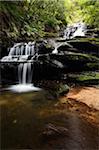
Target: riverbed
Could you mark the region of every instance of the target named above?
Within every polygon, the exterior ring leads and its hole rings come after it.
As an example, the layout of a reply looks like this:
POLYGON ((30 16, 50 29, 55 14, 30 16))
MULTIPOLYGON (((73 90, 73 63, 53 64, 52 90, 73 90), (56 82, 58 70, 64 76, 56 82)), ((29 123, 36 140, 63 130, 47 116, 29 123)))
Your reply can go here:
MULTIPOLYGON (((3 91, 1 92, 0 101, 0 106, 1 126, 1 149, 25 149, 44 150, 48 149, 49 150, 64 150, 62 149, 71 150, 98 150, 99 146, 98 142, 99 140, 99 128, 98 123, 96 124, 92 122, 88 121, 89 120, 82 116, 78 109, 74 109, 72 108, 76 108, 71 105, 74 103, 69 104, 69 100, 67 105, 66 102, 62 104, 62 100, 58 100, 54 97, 47 92, 49 91, 44 90, 40 90, 42 91, 23 93, 14 93, 10 91, 3 91), (51 125, 50 124, 55 127, 54 134, 53 134, 52 130, 50 136, 44 134, 46 130, 46 125, 47 126, 51 125), (56 132, 58 128, 65 128, 66 132, 66 134, 63 133, 59 134, 56 132)), ((49 132, 50 130, 51 129, 47 129, 49 132)), ((82 104, 80 104, 79 109, 81 105, 82 104)), ((91 112, 94 110, 90 110, 91 112)), ((84 108, 83 111, 85 110, 84 108)))

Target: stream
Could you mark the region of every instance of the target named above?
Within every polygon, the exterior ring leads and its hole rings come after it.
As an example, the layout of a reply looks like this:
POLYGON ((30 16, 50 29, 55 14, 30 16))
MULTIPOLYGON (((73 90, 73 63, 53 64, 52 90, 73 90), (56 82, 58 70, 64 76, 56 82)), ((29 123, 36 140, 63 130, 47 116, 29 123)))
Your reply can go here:
MULTIPOLYGON (((46 47, 46 41, 44 41, 37 47, 35 46, 39 45, 37 41, 36 42, 22 43, 16 43, 10 50, 8 55, 3 57, 0 61, 1 65, 2 73, 1 81, 0 82, 1 86, 0 93, 0 105, 1 137, 1 149, 4 150, 8 149, 11 150, 21 149, 46 150, 99 150, 99 127, 92 124, 79 115, 78 111, 71 111, 68 109, 64 109, 57 105, 59 101, 58 97, 53 96, 54 91, 52 88, 52 95, 49 91, 49 89, 52 85, 50 81, 52 75, 55 80, 59 79, 59 75, 63 76, 66 84, 67 79, 69 82, 72 78, 72 74, 67 75, 68 72, 73 73, 78 71, 78 74, 89 69, 88 71, 93 71, 94 65, 97 72, 98 65, 97 49, 98 49, 97 45, 93 56, 91 55, 87 55, 86 49, 80 50, 74 47, 75 43, 71 42, 57 42, 52 39, 48 40, 54 47, 46 47), (49 74, 50 80, 48 81, 49 87, 45 88, 39 84, 36 86, 33 84, 35 80, 34 76, 36 76, 36 81, 39 82, 42 78, 46 81, 46 76, 47 78, 49 74), (35 67, 35 60, 36 62, 36 70, 35 67)), ((70 33, 71 27, 67 28, 64 35, 63 40, 73 39, 74 37, 79 36, 84 37, 86 32, 86 28, 84 24, 76 24, 70 33)), ((84 79, 81 75, 81 81, 84 79)), ((86 42, 83 42, 86 47, 86 42)), ((85 77, 84 72, 82 75, 85 77)), ((95 77, 91 77, 92 80, 95 77)), ((89 75, 87 72, 87 76, 89 75)), ((68 91, 70 90, 64 89, 68 91)), ((72 108, 75 106, 71 106, 72 108)), ((47 86, 46 82, 45 85, 47 86)))
POLYGON ((60 149, 73 150, 98 150, 99 142, 98 144, 99 137, 98 132, 98 128, 92 125, 86 121, 81 118, 78 114, 73 112, 73 113, 66 110, 65 111, 56 107, 57 100, 52 98, 45 90, 40 91, 36 92, 22 93, 18 94, 7 91, 3 91, 1 94, 0 98, 1 120, 1 147, 3 150, 6 149, 38 149, 42 150, 51 149, 56 150, 60 149), (58 126, 65 127, 67 131, 67 135, 62 135, 46 137, 47 136, 43 137, 43 133, 45 129, 47 124, 49 124, 49 123, 53 124, 57 127, 58 126))

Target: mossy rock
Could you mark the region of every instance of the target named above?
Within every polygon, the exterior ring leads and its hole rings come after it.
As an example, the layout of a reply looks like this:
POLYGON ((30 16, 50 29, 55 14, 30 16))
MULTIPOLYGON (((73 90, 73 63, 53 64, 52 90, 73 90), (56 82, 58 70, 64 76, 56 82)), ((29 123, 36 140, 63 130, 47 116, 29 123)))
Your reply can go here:
POLYGON ((74 83, 85 84, 90 84, 88 85, 92 84, 96 84, 95 85, 99 84, 99 72, 82 72, 78 74, 77 73, 69 74, 68 75, 69 80, 73 81, 74 83))
POLYGON ((59 88, 57 92, 59 95, 63 95, 68 93, 70 89, 70 87, 66 84, 61 84, 60 83, 59 88))
POLYGON ((96 44, 84 39, 82 42, 82 40, 74 41, 70 41, 69 44, 73 46, 73 48, 79 49, 77 50, 82 53, 89 54, 97 56, 99 56, 99 46, 97 45, 96 44))
POLYGON ((78 81, 82 81, 91 80, 95 80, 93 79, 98 80, 99 80, 99 73, 97 72, 98 73, 92 72, 91 73, 87 73, 79 75, 77 78, 78 81))
POLYGON ((58 98, 59 96, 63 96, 69 92, 70 88, 67 84, 59 83, 61 84, 59 84, 54 88, 56 89, 50 90, 50 92, 51 94, 58 98))
POLYGON ((48 80, 43 80, 38 83, 39 84, 35 83, 38 85, 42 88, 43 86, 43 89, 47 90, 51 95, 58 98, 58 97, 68 93, 70 88, 68 85, 63 83, 59 81, 53 80, 54 81, 48 80))

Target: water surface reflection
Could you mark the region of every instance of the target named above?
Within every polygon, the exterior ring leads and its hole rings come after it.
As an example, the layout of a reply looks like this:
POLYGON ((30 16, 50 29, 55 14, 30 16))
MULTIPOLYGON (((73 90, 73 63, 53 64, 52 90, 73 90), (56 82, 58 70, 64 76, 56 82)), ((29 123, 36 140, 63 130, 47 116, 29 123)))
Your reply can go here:
POLYGON ((45 149, 54 150, 62 149, 71 150, 98 150, 99 147, 98 142, 99 140, 98 129, 82 119, 75 113, 70 112, 67 110, 61 110, 54 105, 57 103, 57 100, 51 97, 51 95, 47 92, 42 90, 42 91, 35 92, 23 93, 18 94, 5 91, 2 92, 0 97, 1 119, 1 145, 2 149, 38 149, 47 150, 45 149), (41 135, 45 128, 46 124, 49 124, 47 123, 51 123, 56 126, 60 126, 64 127, 68 130, 68 134, 67 135, 52 137, 48 139, 43 139, 41 135))

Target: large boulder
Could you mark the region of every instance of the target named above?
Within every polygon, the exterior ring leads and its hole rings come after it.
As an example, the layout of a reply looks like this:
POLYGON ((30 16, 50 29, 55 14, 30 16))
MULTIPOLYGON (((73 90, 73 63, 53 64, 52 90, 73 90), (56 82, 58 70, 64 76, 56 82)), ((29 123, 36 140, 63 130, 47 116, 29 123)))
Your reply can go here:
POLYGON ((53 96, 57 98, 64 95, 68 93, 70 89, 68 85, 58 81, 53 80, 55 81, 48 81, 50 80, 43 82, 41 84, 42 87, 48 91, 49 91, 49 93, 53 96))
POLYGON ((36 52, 39 54, 46 54, 51 53, 54 49, 54 47, 46 40, 38 40, 40 41, 36 41, 35 48, 36 52))

